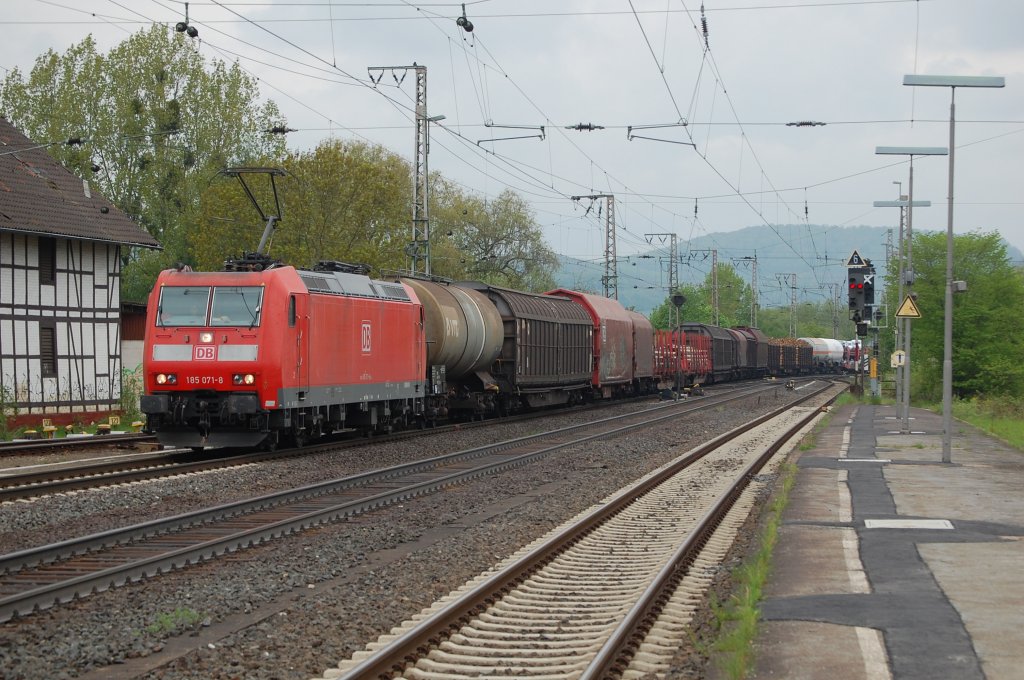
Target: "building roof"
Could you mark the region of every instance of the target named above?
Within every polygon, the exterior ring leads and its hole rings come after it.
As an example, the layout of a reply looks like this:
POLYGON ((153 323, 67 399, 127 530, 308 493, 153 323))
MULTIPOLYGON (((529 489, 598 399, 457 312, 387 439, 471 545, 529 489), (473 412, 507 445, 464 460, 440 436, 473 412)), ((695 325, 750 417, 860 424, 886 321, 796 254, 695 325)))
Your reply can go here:
POLYGON ((160 242, 130 219, 84 180, 76 176, 48 154, 45 147, 31 141, 5 119, 0 116, 0 230, 84 240, 107 242, 160 249, 160 242))

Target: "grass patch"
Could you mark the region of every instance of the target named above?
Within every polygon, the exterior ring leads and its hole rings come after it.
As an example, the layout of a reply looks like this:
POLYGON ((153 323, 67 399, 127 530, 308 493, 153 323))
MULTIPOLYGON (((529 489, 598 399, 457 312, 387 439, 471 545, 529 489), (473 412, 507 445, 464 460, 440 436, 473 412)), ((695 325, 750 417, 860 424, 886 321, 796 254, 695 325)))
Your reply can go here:
POLYGON ((840 394, 833 403, 833 407, 837 408, 844 405, 853 404, 858 405, 864 403, 864 395, 855 395, 848 391, 845 391, 840 394))
MULTIPOLYGON (((1024 451, 1024 399, 1003 397, 998 399, 977 397, 970 400, 954 400, 952 412, 954 417, 964 421, 1001 439, 1017 450, 1024 451)), ((934 409, 941 414, 942 408, 940 403, 934 409)))
POLYGON ((157 636, 169 634, 179 630, 186 630, 193 629, 203 618, 201 614, 189 608, 179 608, 171 612, 158 614, 155 621, 146 627, 146 632, 157 636))
POLYGON ((716 667, 727 678, 736 679, 747 678, 753 669, 754 653, 753 642, 756 637, 760 611, 758 607, 763 589, 771 570, 772 553, 776 544, 783 511, 788 503, 789 494, 796 480, 797 467, 789 462, 781 466, 781 487, 768 506, 768 517, 761 534, 758 551, 743 564, 733 571, 734 592, 724 605, 715 601, 711 602, 717 636, 711 647, 716 667))
POLYGON ((853 403, 861 403, 859 398, 853 396, 847 392, 840 395, 829 410, 818 420, 811 432, 804 436, 797 447, 799 451, 805 452, 814 448, 817 444, 818 436, 829 424, 833 416, 834 409, 844 404, 853 403))

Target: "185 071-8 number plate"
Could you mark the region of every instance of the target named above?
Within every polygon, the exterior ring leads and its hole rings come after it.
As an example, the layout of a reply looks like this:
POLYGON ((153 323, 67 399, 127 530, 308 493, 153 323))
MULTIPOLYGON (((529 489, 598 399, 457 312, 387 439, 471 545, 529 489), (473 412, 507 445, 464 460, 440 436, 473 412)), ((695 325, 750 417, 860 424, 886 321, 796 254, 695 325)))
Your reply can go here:
POLYGON ((184 380, 184 384, 189 385, 222 385, 226 382, 224 376, 185 376, 184 380))

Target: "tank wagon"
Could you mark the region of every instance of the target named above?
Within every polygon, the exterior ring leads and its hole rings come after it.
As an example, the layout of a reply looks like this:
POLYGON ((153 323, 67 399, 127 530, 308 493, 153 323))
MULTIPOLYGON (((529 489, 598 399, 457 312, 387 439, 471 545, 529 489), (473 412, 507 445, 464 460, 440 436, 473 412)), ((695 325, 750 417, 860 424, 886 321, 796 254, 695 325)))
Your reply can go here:
POLYGON ((773 374, 793 375, 813 369, 809 342, 771 339, 755 328, 727 329, 704 324, 685 324, 674 330, 655 330, 648 319, 611 299, 562 288, 538 295, 479 283, 416 278, 374 279, 362 265, 324 261, 309 271, 274 263, 219 272, 163 271, 149 297, 144 357, 145 392, 140 402, 148 427, 163 444, 182 447, 298 445, 331 432, 355 431, 369 434, 452 419, 468 419, 593 400, 654 393, 659 390, 773 374))
POLYGON ((825 338, 799 338, 811 346, 812 350, 812 362, 815 369, 820 372, 833 373, 843 372, 844 348, 843 344, 840 340, 825 338))

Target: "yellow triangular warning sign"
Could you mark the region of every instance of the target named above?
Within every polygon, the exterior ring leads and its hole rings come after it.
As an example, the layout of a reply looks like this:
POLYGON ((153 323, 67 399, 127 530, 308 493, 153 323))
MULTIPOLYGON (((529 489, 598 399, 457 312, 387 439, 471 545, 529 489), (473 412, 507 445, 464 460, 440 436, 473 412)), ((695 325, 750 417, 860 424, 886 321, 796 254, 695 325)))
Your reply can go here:
POLYGON ((907 295, 902 303, 896 313, 896 318, 913 318, 917 319, 921 318, 921 314, 913 299, 910 295, 907 295))

